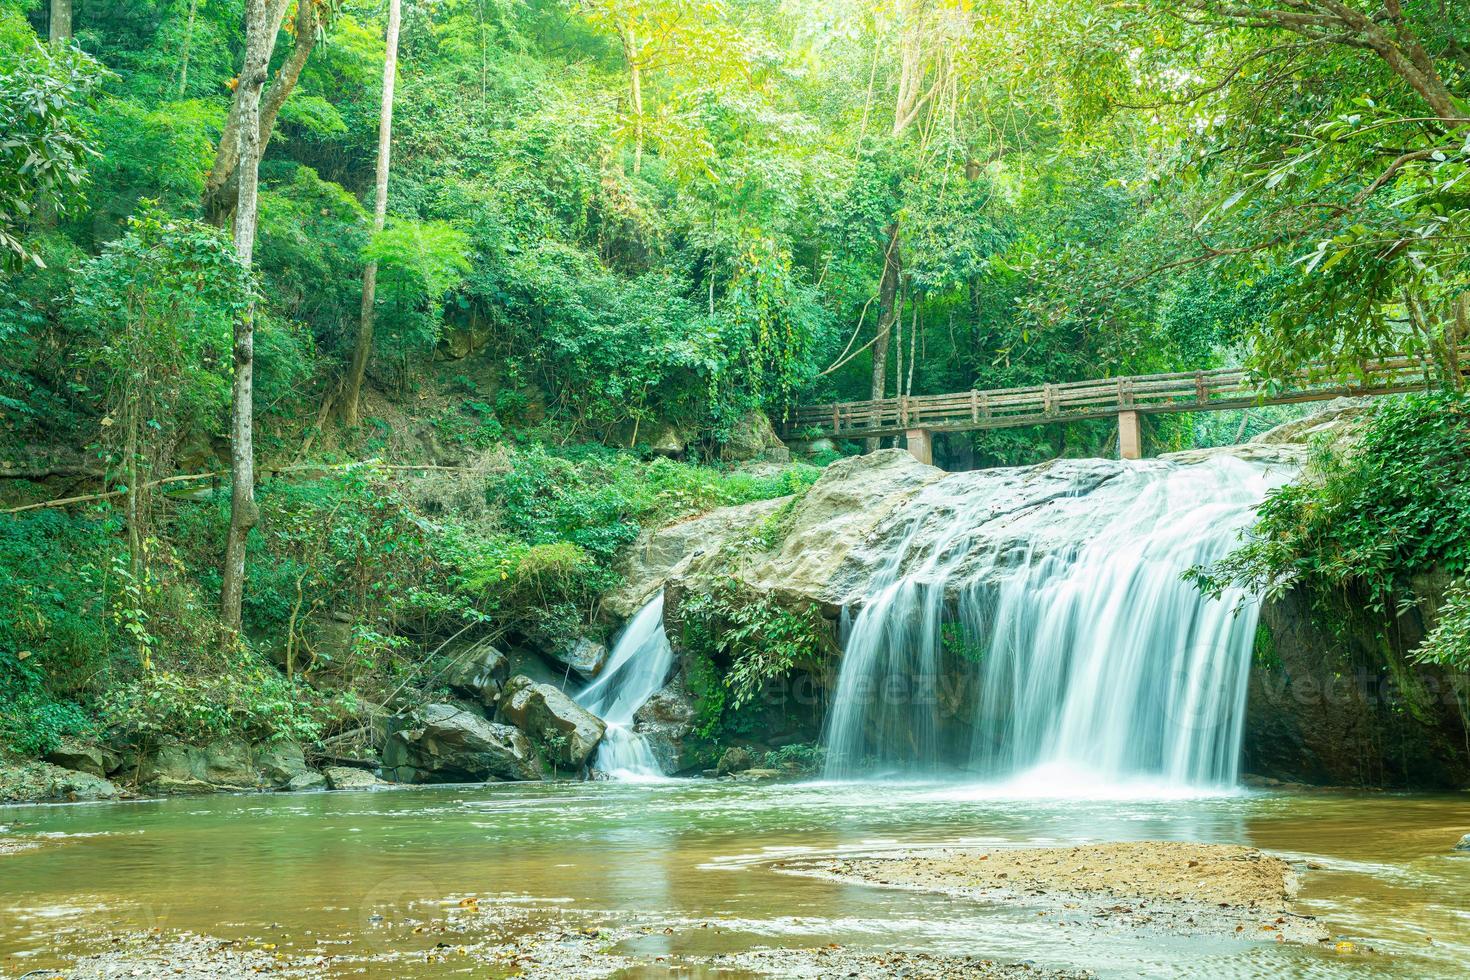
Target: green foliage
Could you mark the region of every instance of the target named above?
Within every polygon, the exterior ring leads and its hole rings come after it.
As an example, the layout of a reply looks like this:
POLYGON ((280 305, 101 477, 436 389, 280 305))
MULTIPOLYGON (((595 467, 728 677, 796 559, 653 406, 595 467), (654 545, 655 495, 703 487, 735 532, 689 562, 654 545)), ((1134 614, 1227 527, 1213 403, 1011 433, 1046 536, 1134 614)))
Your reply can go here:
MULTIPOLYGON (((1408 396, 1380 402, 1351 444, 1319 447, 1302 479, 1272 492, 1260 509, 1259 520, 1246 544, 1210 569, 1196 570, 1195 577, 1206 590, 1218 595, 1230 582, 1238 582, 1272 597, 1302 586, 1324 611, 1346 607, 1386 620, 1414 596, 1415 578, 1432 572, 1462 578, 1470 567, 1470 469, 1466 466, 1470 441, 1470 395, 1447 392, 1408 396)), ((1455 646, 1462 631, 1463 597, 1453 591, 1447 600, 1445 620, 1424 654, 1444 662, 1464 661, 1465 649, 1455 646)))
POLYGON ((797 775, 811 775, 821 772, 825 764, 826 756, 826 748, 818 743, 795 743, 766 753, 763 762, 763 767, 797 775))
POLYGON ((351 702, 324 698, 306 686, 286 680, 270 665, 241 660, 227 665, 220 672, 206 675, 186 675, 167 670, 153 670, 106 693, 99 710, 104 723, 140 745, 170 737, 202 745, 221 737, 243 737, 255 741, 280 739, 311 743, 321 736, 323 724, 351 702))
MULTIPOLYGON (((829 632, 816 608, 790 609, 771 594, 754 592, 730 577, 714 582, 696 594, 688 595, 680 606, 682 646, 694 656, 721 670, 718 681, 724 693, 715 699, 711 718, 701 714, 702 726, 713 733, 743 708, 752 707, 770 683, 791 677, 794 672, 820 673, 834 650, 829 632)), ((711 697, 710 684, 705 677, 703 697, 711 697)))
POLYGON ((76 206, 88 159, 98 154, 84 114, 104 73, 96 61, 81 51, 70 47, 58 49, 42 45, 16 10, 0 9, 0 135, 0 219, 0 263, 11 265, 20 260, 40 264, 39 256, 23 241, 29 224, 48 209, 63 214, 76 206))
POLYGON ((797 466, 769 478, 720 471, 659 458, 646 462, 634 454, 584 446, 557 456, 536 445, 513 453, 506 470, 491 477, 487 490, 499 532, 462 544, 460 582, 465 594, 487 600, 521 630, 548 642, 559 642, 586 629, 598 596, 621 581, 615 567, 621 551, 635 540, 641 529, 720 507, 804 491, 816 478, 817 470, 797 466))
POLYGON ((1462 578, 1449 586, 1444 595, 1435 626, 1419 647, 1417 654, 1420 661, 1439 664, 1463 671, 1470 671, 1470 581, 1462 578))

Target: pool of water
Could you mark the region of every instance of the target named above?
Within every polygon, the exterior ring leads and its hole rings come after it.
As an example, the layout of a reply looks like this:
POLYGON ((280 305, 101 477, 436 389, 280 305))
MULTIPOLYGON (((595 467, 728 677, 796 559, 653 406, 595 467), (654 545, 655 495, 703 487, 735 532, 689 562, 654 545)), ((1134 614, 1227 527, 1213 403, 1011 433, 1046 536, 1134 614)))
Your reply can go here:
MULTIPOLYGON (((0 836, 46 838, 46 847, 0 856, 0 975, 53 966, 109 931, 142 929, 189 930, 230 938, 270 938, 285 947, 329 941, 370 952, 389 941, 380 927, 469 895, 515 900, 530 907, 577 910, 607 922, 656 921, 674 926, 638 941, 638 952, 704 954, 761 946, 845 945, 934 951, 1093 969, 1103 976, 1319 977, 1358 976, 1462 977, 1470 960, 1470 856, 1450 848, 1470 827, 1470 797, 1314 794, 1053 801, 952 784, 839 784, 753 785, 722 781, 670 781, 658 783, 514 784, 351 793, 221 796, 132 803, 0 808, 0 836), (1045 844, 1145 839, 1251 844, 1312 864, 1298 904, 1338 934, 1377 950, 1370 956, 1243 941, 1128 932, 1025 910, 778 874, 767 863, 781 856, 868 853, 929 844, 1045 844)), ((411 971, 401 965, 368 967, 366 975, 402 976, 411 971)), ((464 964, 420 968, 427 976, 471 969, 464 964)))

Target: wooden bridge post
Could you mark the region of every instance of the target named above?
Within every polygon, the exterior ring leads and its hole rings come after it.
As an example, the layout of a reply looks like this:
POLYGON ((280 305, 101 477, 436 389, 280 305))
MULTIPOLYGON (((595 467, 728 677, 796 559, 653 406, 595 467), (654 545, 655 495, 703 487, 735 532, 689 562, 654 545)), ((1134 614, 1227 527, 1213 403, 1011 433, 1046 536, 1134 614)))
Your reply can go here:
POLYGON ((925 429, 908 429, 906 433, 906 444, 908 452, 918 461, 927 465, 933 465, 932 433, 925 429))
POLYGON ((1142 458, 1142 447, 1141 430, 1138 411, 1126 410, 1120 412, 1118 416, 1118 429, 1119 437, 1118 442, 1120 459, 1135 460, 1142 458))

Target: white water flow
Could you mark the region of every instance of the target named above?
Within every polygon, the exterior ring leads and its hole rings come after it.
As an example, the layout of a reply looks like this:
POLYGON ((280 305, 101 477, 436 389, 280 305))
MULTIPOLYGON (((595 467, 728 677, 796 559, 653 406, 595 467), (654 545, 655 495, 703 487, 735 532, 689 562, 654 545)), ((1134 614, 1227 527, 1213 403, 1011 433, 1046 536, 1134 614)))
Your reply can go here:
POLYGON ((1234 548, 1268 489, 1290 477, 1291 469, 1217 455, 1200 462, 1065 461, 1034 468, 954 474, 922 490, 879 527, 874 547, 883 551, 849 627, 826 733, 829 778, 962 769, 1035 795, 1105 795, 1112 792, 1209 791, 1232 787, 1237 779, 1247 680, 1259 608, 1253 597, 1237 589, 1209 599, 1181 575, 1193 566, 1210 564, 1234 548))
POLYGON ((674 655, 663 626, 663 594, 661 590, 631 618, 614 645, 606 665, 596 680, 576 697, 578 704, 606 722, 607 730, 599 746, 595 767, 618 779, 639 779, 660 778, 664 775, 646 739, 634 730, 635 714, 664 684, 673 665, 674 655))

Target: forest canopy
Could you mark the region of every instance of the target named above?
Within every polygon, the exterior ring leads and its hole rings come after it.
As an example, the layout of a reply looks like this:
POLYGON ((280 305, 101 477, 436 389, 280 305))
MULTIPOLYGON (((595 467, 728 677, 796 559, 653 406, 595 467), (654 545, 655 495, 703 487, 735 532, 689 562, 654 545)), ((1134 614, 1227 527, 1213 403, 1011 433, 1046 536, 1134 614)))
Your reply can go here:
MULTIPOLYGON (((118 716, 138 718, 166 680, 137 670, 165 649, 183 674, 209 675, 215 633, 272 638, 294 683, 302 623, 332 607, 354 609, 358 661, 385 677, 467 621, 543 638, 588 625, 617 553, 645 522, 804 487, 805 471, 735 483, 655 456, 714 462, 731 455, 763 414, 780 426, 792 405, 1244 365, 1268 386, 1311 364, 1329 376, 1357 378, 1372 357, 1405 350, 1425 357, 1427 373, 1458 386, 1470 317, 1470 5, 1442 0, 385 0, 0 0, 0 470, 7 504, 46 501, 61 480, 90 506, 21 512, 0 526, 0 560, 15 583, 7 644, 35 658, 4 662, 1 695, 60 730, 114 670, 133 683, 118 716), (410 492, 355 464, 458 465, 499 452, 492 474, 452 500, 491 512, 448 520, 445 500, 410 492)), ((1109 450, 1108 425, 1080 424, 968 434, 949 449, 972 463, 1015 463, 1109 450)), ((1152 423, 1157 448, 1221 441, 1208 420, 1174 416, 1152 423)), ((223 676, 258 676, 233 660, 223 676)))

